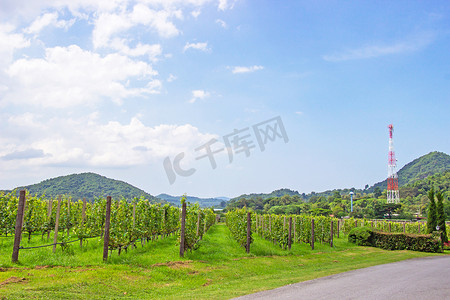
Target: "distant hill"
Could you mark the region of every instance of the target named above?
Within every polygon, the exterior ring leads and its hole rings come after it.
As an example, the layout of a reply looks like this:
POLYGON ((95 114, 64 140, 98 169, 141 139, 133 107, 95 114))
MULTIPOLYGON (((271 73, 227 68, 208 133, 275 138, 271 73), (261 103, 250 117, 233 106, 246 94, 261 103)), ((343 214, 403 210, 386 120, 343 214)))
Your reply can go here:
MULTIPOLYGON (((432 152, 414 160, 403 167, 398 173, 399 178, 400 194, 402 199, 408 197, 412 198, 425 195, 430 186, 446 191, 450 185, 450 156, 441 152, 432 152)), ((230 200, 227 205, 227 209, 246 206, 259 210, 267 209, 273 206, 282 205, 286 205, 286 202, 299 204, 303 202, 312 203, 319 201, 324 202, 331 201, 336 198, 349 197, 349 193, 353 192, 360 197, 373 197, 374 187, 379 187, 382 191, 387 188, 386 180, 376 184, 370 188, 360 189, 350 188, 329 190, 321 192, 301 193, 288 189, 281 189, 265 194, 244 194, 230 200), (290 199, 277 199, 285 195, 289 195, 290 199)))
POLYGON ((40 183, 17 188, 17 190, 26 189, 33 195, 44 195, 50 197, 54 197, 65 194, 69 195, 76 200, 85 197, 90 200, 92 200, 97 197, 103 197, 110 196, 114 198, 119 198, 123 197, 127 199, 132 199, 135 197, 144 197, 152 202, 164 202, 140 189, 122 181, 112 179, 93 173, 83 173, 79 174, 75 174, 48 179, 41 182, 40 183))
POLYGON ((403 199, 409 197, 411 198, 420 196, 427 198, 427 194, 430 188, 433 187, 437 190, 441 190, 448 195, 450 195, 450 170, 448 170, 443 172, 434 174, 425 178, 425 179, 418 180, 414 182, 404 186, 400 187, 400 194, 403 199))
POLYGON ((296 195, 300 196, 300 194, 296 191, 285 188, 281 189, 279 189, 267 194, 263 193, 244 194, 234 198, 231 200, 235 199, 246 198, 246 199, 259 198, 265 199, 275 197, 280 197, 286 195, 287 195, 291 196, 296 195))
MULTIPOLYGON (((231 199, 226 197, 204 198, 200 198, 191 196, 187 196, 187 201, 191 203, 196 203, 198 202, 201 207, 225 207, 227 202, 231 199)), ((157 196, 157 198, 165 200, 170 203, 176 206, 180 206, 180 200, 181 196, 173 196, 166 194, 161 194, 157 196)))
POLYGON ((261 193, 243 194, 237 197, 231 199, 230 202, 234 202, 244 198, 247 199, 266 199, 276 197, 281 197, 285 195, 294 196, 298 196, 304 198, 305 198, 305 194, 302 195, 297 191, 292 190, 285 188, 281 189, 279 189, 274 191, 270 193, 261 193))
MULTIPOLYGON (((402 168, 398 172, 398 176, 399 186, 404 186, 412 183, 418 180, 424 179, 434 174, 443 172, 450 169, 450 156, 444 153, 435 151, 420 157, 407 164, 402 168)), ((374 187, 378 187, 382 190, 387 189, 387 182, 385 179, 384 181, 377 183, 367 191, 373 191, 374 187)))

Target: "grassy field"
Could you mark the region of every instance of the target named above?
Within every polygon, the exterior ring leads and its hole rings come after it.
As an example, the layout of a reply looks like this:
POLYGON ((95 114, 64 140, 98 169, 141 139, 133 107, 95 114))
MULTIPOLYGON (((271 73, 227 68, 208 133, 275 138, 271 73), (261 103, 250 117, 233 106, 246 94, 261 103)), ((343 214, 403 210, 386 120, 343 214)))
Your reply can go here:
MULTIPOLYGON (((249 255, 234 241, 225 225, 214 225, 207 234, 196 251, 186 253, 184 258, 178 257, 179 249, 176 244, 176 237, 171 237, 149 243, 119 255, 114 251, 107 264, 102 262, 102 243, 99 239, 91 240, 81 249, 76 242, 64 253, 59 246, 55 254, 52 253, 51 247, 19 251, 19 264, 11 264, 12 238, 0 238, 0 299, 21 299, 25 298, 46 299, 154 299, 194 298, 201 299, 226 299, 259 291, 355 269, 412 258, 436 255, 409 251, 389 251, 368 247, 358 247, 347 242, 345 238, 336 239, 334 248, 316 243, 316 249, 312 251, 308 245, 293 245, 291 251, 283 250, 269 242, 256 236, 249 255)), ((30 246, 47 243, 39 236, 33 236, 30 246)), ((25 248, 28 244, 25 239, 22 244, 25 248)))

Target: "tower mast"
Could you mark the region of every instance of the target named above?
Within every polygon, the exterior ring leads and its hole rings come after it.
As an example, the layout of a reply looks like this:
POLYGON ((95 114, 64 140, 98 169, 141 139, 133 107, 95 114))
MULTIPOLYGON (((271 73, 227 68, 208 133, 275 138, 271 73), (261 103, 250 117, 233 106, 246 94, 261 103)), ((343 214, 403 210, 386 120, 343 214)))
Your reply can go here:
POLYGON ((388 125, 389 131, 389 146, 388 163, 388 167, 387 190, 387 203, 399 203, 400 201, 398 185, 398 178, 396 168, 396 161, 394 148, 393 143, 393 124, 388 125))

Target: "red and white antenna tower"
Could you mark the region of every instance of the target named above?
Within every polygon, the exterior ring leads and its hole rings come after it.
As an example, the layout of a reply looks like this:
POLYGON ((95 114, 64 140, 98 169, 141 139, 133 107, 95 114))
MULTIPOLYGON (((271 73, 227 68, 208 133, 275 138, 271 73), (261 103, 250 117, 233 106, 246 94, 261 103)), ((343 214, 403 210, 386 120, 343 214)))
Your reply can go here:
POLYGON ((398 178, 396 170, 396 161, 394 148, 393 143, 393 124, 388 125, 389 131, 389 144, 388 167, 387 190, 387 203, 399 203, 400 201, 398 185, 398 178))

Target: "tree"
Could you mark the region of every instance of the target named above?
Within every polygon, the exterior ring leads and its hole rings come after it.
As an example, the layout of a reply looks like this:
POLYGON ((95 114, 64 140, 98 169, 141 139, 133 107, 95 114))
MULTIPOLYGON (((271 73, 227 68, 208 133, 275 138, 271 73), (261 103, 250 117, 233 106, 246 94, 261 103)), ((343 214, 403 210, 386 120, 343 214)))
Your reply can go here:
POLYGON ((381 196, 382 194, 382 193, 381 189, 377 186, 376 188, 375 186, 374 193, 374 197, 377 198, 381 196))
POLYGON ((434 189, 433 187, 429 190, 428 195, 428 197, 430 201, 429 208, 428 207, 427 227, 427 232, 430 233, 431 233, 436 230, 437 223, 436 212, 436 204, 434 198, 434 189))
POLYGON ((440 228, 440 230, 442 234, 442 238, 443 242, 448 242, 448 238, 446 230, 446 226, 445 222, 446 216, 444 211, 443 198, 443 194, 440 190, 436 192, 437 206, 437 224, 440 228))

